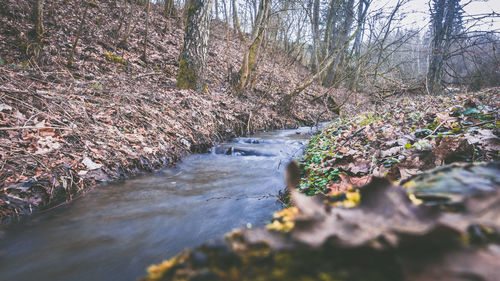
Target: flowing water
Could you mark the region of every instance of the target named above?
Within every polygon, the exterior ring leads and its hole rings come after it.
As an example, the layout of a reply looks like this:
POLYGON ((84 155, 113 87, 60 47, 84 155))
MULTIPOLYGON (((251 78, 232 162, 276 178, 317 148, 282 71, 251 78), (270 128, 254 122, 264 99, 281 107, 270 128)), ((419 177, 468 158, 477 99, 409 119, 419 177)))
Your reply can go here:
POLYGON ((157 173, 143 176, 117 183, 100 186, 82 198, 67 205, 48 212, 27 217, 16 223, 0 228, 3 235, 0 239, 0 280, 26 281, 37 280, 57 281, 61 280, 135 280, 144 275, 147 266, 169 258, 186 248, 217 238, 237 227, 264 224, 270 219, 272 213, 280 208, 276 195, 284 187, 283 170, 288 161, 299 156, 310 132, 310 128, 300 128, 296 130, 284 130, 257 134, 250 138, 240 138, 213 148, 211 153, 192 155, 185 158, 176 167, 164 169, 157 173))

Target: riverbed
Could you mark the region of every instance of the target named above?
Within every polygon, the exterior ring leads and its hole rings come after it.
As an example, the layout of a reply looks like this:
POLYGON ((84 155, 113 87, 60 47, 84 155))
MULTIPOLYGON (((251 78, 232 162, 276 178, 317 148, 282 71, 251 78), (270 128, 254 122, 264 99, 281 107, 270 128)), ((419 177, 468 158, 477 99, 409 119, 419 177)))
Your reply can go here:
POLYGON ((173 168, 166 168, 161 171, 116 183, 99 186, 82 198, 64 206, 47 212, 26 217, 15 223, 0 227, 0 280, 32 281, 97 280, 135 280, 144 275, 148 265, 170 258, 184 249, 218 238, 235 228, 260 226, 269 221, 273 212, 282 207, 276 196, 285 186, 283 175, 284 168, 291 159, 299 157, 312 132, 312 128, 303 128, 260 133, 248 138, 239 138, 212 148, 209 153, 191 155, 185 158, 173 168))

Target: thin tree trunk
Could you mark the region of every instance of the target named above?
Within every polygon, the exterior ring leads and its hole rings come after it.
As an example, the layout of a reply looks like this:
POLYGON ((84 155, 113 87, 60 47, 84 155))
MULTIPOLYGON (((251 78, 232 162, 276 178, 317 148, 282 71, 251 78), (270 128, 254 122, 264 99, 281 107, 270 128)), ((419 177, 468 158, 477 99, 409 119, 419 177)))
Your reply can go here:
POLYGON ((84 2, 84 7, 85 5, 84 11, 81 15, 80 20, 80 22, 72 48, 71 52, 67 60, 67 66, 69 67, 73 67, 74 61, 74 57, 77 45, 81 36, 81 32, 82 32, 86 17, 88 9, 90 6, 88 3, 84 2))
POLYGON ((166 18, 171 18, 175 11, 174 2, 173 0, 164 0, 164 14, 166 18))
POLYGON ((136 25, 139 19, 139 17, 137 17, 135 22, 133 26, 132 25, 133 20, 134 16, 134 4, 130 4, 130 12, 129 17, 125 31, 124 35, 118 45, 123 48, 126 48, 128 39, 136 25))
POLYGON ((358 29, 354 34, 344 41, 343 46, 335 50, 335 52, 330 54, 323 62, 319 67, 317 72, 311 76, 302 83, 295 88, 290 94, 290 98, 295 96, 301 92, 315 81, 319 79, 324 72, 331 67, 340 55, 341 51, 348 47, 349 43, 357 34, 358 29))
POLYGON ((228 10, 227 8, 226 1, 224 0, 222 0, 223 5, 224 19, 225 22, 228 28, 229 28, 228 10))
MULTIPOLYGON (((359 0, 358 4, 357 19, 357 27, 360 31, 356 37, 354 41, 353 46, 354 52, 356 56, 359 56, 362 38, 362 33, 363 35, 362 29, 364 21, 364 2, 367 0, 359 0)), ((366 5, 368 6, 369 1, 366 5)))
POLYGON ((147 62, 147 53, 148 37, 149 25, 150 7, 150 0, 146 0, 146 6, 145 4, 146 14, 146 22, 144 38, 144 44, 143 49, 142 60, 145 62, 147 62))
POLYGON ((206 58, 208 50, 209 29, 210 19, 210 13, 213 0, 188 0, 186 6, 187 10, 186 12, 187 16, 184 39, 184 43, 179 62, 179 70, 177 80, 177 87, 184 89, 193 89, 202 92, 205 88, 205 80, 206 58))
POLYGON ((216 20, 219 20, 219 7, 218 0, 215 0, 215 16, 216 20))
POLYGON ((233 12, 232 17, 233 23, 233 27, 237 32, 243 42, 246 42, 246 38, 241 29, 238 16, 238 12, 236 2, 236 0, 231 0, 232 2, 231 1, 233 12))
POLYGON ((247 51, 244 56, 243 60, 242 65, 239 72, 239 80, 236 89, 236 93, 240 93, 248 84, 249 78, 255 68, 257 58, 262 40, 263 40, 265 27, 268 16, 268 13, 271 0, 261 0, 259 7, 259 12, 257 16, 251 37, 252 39, 251 43, 247 51))
POLYGON ((232 69, 229 58, 229 41, 230 33, 229 16, 229 12, 227 8, 226 2, 227 1, 223 0, 223 9, 225 18, 226 26, 226 36, 225 40, 226 46, 225 54, 227 75, 227 81, 231 83, 232 69))
POLYGON ((355 56, 356 62, 356 69, 352 79, 351 80, 349 87, 350 90, 357 91, 359 78, 361 69, 361 62, 360 57, 361 49, 361 45, 363 38, 366 15, 370 4, 370 0, 359 0, 357 24, 357 28, 359 31, 357 35, 353 44, 353 51, 355 56))
POLYGON ((336 28, 337 23, 340 17, 337 16, 340 8, 340 5, 343 0, 331 0, 330 3, 327 15, 327 20, 325 29, 324 40, 323 40, 325 45, 323 49, 323 54, 322 52, 323 57, 328 57, 330 53, 334 51, 334 50, 337 45, 338 30, 336 28))
POLYGON ((35 25, 35 33, 39 42, 41 42, 43 38, 44 32, 45 34, 45 29, 43 21, 44 21, 43 15, 44 7, 44 0, 35 0, 34 4, 33 17, 35 25))
POLYGON ((432 34, 433 32, 431 55, 426 79, 428 91, 433 94, 439 94, 442 90, 443 67, 444 67, 445 54, 448 50, 450 45, 452 32, 454 28, 453 25, 459 14, 460 5, 458 4, 460 0, 434 0, 434 10, 431 15, 432 21, 432 34))
POLYGON ((313 72, 317 72, 318 70, 318 55, 319 35, 319 4, 320 6, 319 0, 314 0, 312 16, 311 21, 313 37, 312 56, 312 68, 313 72))
MULTIPOLYGON (((353 37, 349 38, 349 33, 351 32, 352 26, 354 19, 354 10, 353 12, 354 4, 354 0, 348 0, 346 4, 345 11, 345 16, 341 31, 337 37, 338 41, 335 47, 335 50, 336 56, 333 63, 331 68, 324 80, 324 84, 329 87, 334 84, 337 77, 338 68, 344 57, 345 51, 348 47, 349 43, 352 38, 353 37)), ((359 32, 359 29, 356 30, 356 37, 359 32)))

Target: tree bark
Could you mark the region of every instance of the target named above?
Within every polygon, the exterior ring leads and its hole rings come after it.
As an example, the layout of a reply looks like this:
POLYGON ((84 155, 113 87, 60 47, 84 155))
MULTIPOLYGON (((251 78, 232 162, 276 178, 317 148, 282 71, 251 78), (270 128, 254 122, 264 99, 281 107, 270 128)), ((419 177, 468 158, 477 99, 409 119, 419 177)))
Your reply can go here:
POLYGON ((359 31, 354 41, 353 46, 353 51, 356 62, 355 68, 355 72, 349 84, 349 89, 352 91, 357 91, 358 83, 359 78, 361 69, 361 61, 360 57, 361 51, 361 45, 363 38, 365 22, 366 18, 366 14, 370 4, 370 0, 359 0, 358 4, 357 21, 357 28, 359 31))
POLYGON ((174 4, 174 0, 164 0, 164 14, 166 18, 168 18, 172 17, 175 11, 173 10, 175 9, 174 4))
POLYGON ((219 20, 219 7, 218 0, 214 0, 215 2, 215 16, 216 20, 219 20))
POLYGON ((143 49, 142 60, 147 63, 147 53, 148 37, 149 25, 150 7, 150 0, 146 0, 145 8, 146 10, 146 22, 144 38, 143 49))
POLYGON ((237 32, 243 42, 246 42, 246 38, 241 29, 238 16, 238 12, 236 2, 236 0, 230 0, 233 2, 231 2, 233 13, 232 12, 233 27, 237 32))
POLYGON ((312 68, 313 72, 317 72, 318 70, 318 59, 319 41, 320 43, 319 36, 319 7, 320 5, 319 0, 314 0, 311 20, 312 32, 313 36, 312 55, 312 68))
POLYGON ((134 25, 132 25, 134 17, 135 12, 134 9, 135 5, 133 4, 130 5, 130 10, 129 17, 125 31, 125 32, 121 40, 118 44, 118 46, 122 48, 126 48, 128 39, 129 38, 137 23, 138 23, 139 17, 136 17, 136 19, 134 25))
MULTIPOLYGON (((367 0, 359 0, 358 4, 357 19, 357 27, 360 31, 356 37, 353 44, 353 49, 356 56, 359 56, 360 51, 363 32, 364 19, 365 11, 364 13, 365 7, 365 1, 367 0)), ((367 10, 370 3, 369 4, 368 0, 366 4, 366 8, 367 10)))
POLYGON ((44 4, 44 0, 35 0, 34 3, 33 17, 35 25, 35 32, 37 36, 37 39, 41 42, 43 38, 43 34, 45 33, 45 29, 43 21, 44 21, 43 16, 44 4))
POLYGON ((459 23, 456 21, 459 19, 461 6, 459 5, 460 0, 434 0, 433 10, 431 10, 432 33, 431 52, 426 80, 427 90, 433 94, 439 94, 442 89, 443 68, 446 54, 451 44, 451 37, 456 30, 460 28, 459 23))
POLYGON ((244 56, 242 65, 239 72, 239 80, 236 88, 236 92, 239 93, 247 86, 250 76, 255 68, 257 58, 262 40, 263 40, 265 27, 268 16, 269 7, 272 0, 260 0, 259 10, 251 36, 252 40, 250 45, 247 50, 244 56))
POLYGON ((90 5, 85 2, 84 5, 84 10, 79 20, 80 20, 79 26, 76 33, 74 42, 73 43, 71 52, 67 60, 67 66, 69 67, 73 67, 74 61, 74 57, 76 50, 77 45, 81 36, 82 31, 85 24, 85 21, 88 9, 89 9, 90 5))
MULTIPOLYGON (((354 19, 354 0, 347 0, 345 7, 345 14, 342 26, 339 32, 336 37, 338 41, 335 45, 331 45, 336 49, 329 52, 330 53, 335 53, 336 55, 335 59, 324 80, 324 85, 329 87, 335 83, 337 72, 338 67, 344 58, 345 52, 349 45, 350 40, 352 40, 352 37, 349 37, 349 33, 351 32, 354 19)), ((359 30, 356 31, 359 32, 359 30)))
POLYGON ((184 39, 184 43, 179 62, 179 70, 177 78, 177 87, 184 89, 193 89, 200 92, 205 89, 205 70, 206 58, 208 50, 209 29, 210 19, 210 13, 213 0, 189 0, 186 4, 187 11, 186 12, 187 16, 184 39))

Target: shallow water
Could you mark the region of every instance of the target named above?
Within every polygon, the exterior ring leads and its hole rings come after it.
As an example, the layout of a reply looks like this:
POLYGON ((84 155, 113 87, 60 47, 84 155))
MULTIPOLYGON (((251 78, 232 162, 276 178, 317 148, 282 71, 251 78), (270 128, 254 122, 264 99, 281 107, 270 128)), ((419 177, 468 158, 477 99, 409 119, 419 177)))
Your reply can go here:
POLYGON ((240 138, 213 148, 211 153, 192 155, 185 158, 176 167, 164 169, 157 173, 143 176, 117 183, 100 186, 81 199, 51 211, 25 218, 20 222, 5 226, 0 230, 5 233, 0 239, 0 280, 121 280, 135 280, 144 275, 147 266, 169 258, 187 247, 192 247, 219 237, 235 228, 248 225, 263 225, 270 219, 272 213, 280 208, 276 195, 284 187, 283 168, 290 159, 298 157, 309 136, 310 128, 301 128, 297 130, 284 130, 257 134, 251 138, 240 138))

